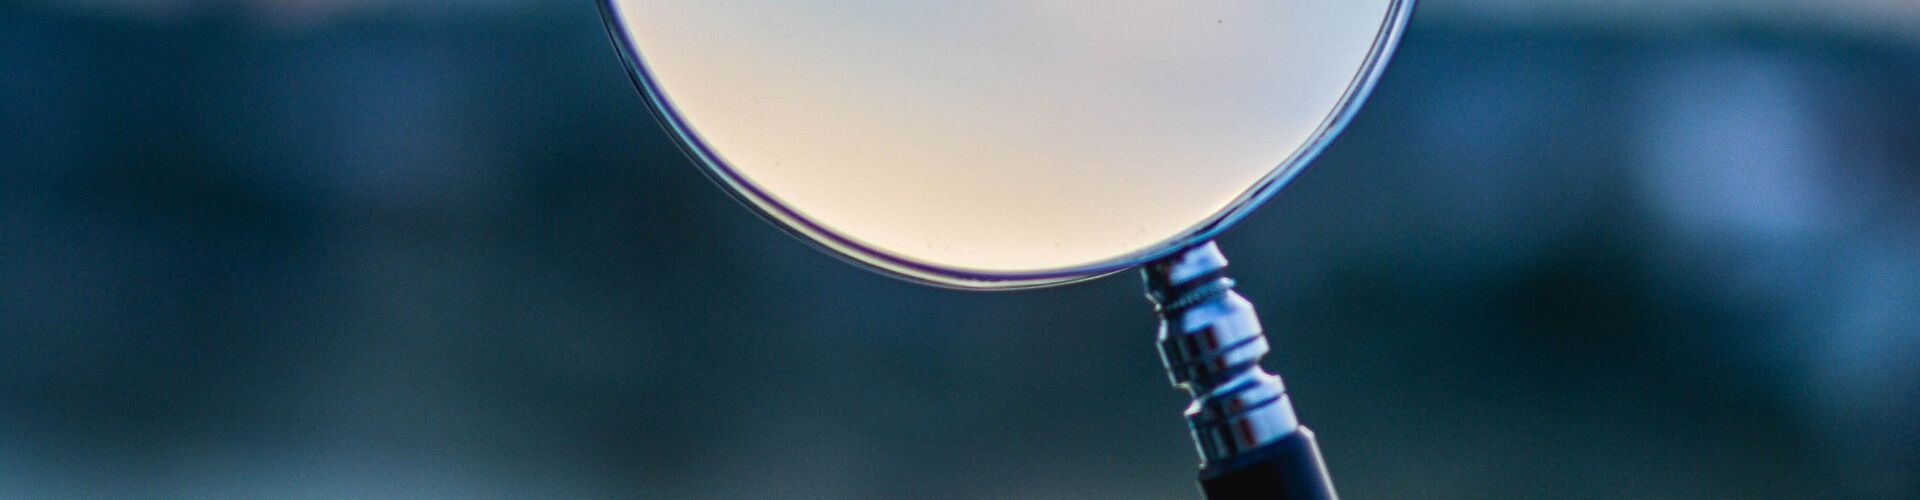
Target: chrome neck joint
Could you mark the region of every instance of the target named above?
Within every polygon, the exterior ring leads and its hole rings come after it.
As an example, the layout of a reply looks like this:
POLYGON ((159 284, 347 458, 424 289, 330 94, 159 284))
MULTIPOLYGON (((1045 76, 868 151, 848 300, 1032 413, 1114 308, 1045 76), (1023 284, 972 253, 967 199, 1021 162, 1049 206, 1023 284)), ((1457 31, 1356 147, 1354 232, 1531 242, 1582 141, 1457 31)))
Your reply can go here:
POLYGON ((1223 275, 1227 262, 1214 243, 1209 242, 1149 264, 1143 268, 1149 299, 1155 303, 1160 321, 1158 340, 1160 354, 1174 385, 1188 391, 1194 399, 1185 412, 1202 459, 1202 466, 1226 461, 1279 440, 1301 428, 1281 378, 1262 369, 1258 362, 1270 350, 1252 304, 1233 290, 1234 281, 1223 275))

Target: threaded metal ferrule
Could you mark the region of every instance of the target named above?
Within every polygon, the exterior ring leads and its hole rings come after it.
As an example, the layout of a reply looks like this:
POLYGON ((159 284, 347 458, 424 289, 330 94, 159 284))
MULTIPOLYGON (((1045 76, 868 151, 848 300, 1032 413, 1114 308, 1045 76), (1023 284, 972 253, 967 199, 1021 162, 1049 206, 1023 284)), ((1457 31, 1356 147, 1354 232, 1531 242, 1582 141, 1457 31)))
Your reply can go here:
POLYGON ((1223 275, 1227 262, 1214 243, 1208 242, 1143 267, 1149 299, 1155 303, 1160 321, 1158 347, 1173 384, 1188 391, 1194 400, 1185 412, 1204 466, 1225 461, 1279 440, 1296 431, 1300 426, 1281 379, 1261 368, 1258 361, 1270 350, 1252 303, 1233 290, 1234 281, 1223 275))

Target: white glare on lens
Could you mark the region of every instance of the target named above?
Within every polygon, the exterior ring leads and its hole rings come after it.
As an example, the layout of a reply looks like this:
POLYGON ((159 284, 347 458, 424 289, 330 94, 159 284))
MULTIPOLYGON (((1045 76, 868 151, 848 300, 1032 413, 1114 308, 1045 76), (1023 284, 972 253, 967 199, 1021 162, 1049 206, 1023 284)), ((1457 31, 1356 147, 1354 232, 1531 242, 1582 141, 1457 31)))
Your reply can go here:
POLYGON ((841 237, 886 254, 931 266, 991 275, 1016 275, 1109 262, 1177 237, 1225 209, 1301 148, 1332 113, 1365 63, 1388 15, 1391 0, 1198 0, 1194 1, 1024 0, 905 2, 894 0, 615 0, 617 16, 654 83, 688 129, 741 179, 800 217, 841 237))

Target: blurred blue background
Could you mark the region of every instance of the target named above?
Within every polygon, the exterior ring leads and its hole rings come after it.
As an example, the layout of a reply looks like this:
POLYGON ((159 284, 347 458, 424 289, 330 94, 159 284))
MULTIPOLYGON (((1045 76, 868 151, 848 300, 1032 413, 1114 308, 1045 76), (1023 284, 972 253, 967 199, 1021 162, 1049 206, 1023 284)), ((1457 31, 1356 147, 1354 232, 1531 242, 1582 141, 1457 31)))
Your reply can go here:
MULTIPOLYGON (((588 1, 190 0, 28 0, 0 4, 0 497, 1194 498, 1194 454, 1179 413, 1186 399, 1164 381, 1152 346, 1153 318, 1133 274, 1037 293, 975 294, 922 288, 863 272, 809 249, 735 204, 682 156, 643 108, 588 1)), ((1317 429, 1338 484, 1350 498, 1920 498, 1920 4, 1909 0, 1424 1, 1374 100, 1315 168, 1221 241, 1278 344, 1268 363, 1288 378, 1303 418, 1317 429)))

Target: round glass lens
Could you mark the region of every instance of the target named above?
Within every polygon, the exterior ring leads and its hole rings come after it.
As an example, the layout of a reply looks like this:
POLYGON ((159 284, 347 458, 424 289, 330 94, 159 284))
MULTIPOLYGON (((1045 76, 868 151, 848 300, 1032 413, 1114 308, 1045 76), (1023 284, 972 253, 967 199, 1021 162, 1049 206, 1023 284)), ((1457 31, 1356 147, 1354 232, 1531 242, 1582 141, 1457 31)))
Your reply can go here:
POLYGON ((702 162, 742 196, 775 219, 837 252, 905 276, 954 286, 995 287, 1077 278, 1123 268, 1224 226, 1284 182, 1332 133, 1370 82, 1405 17, 1402 0, 1203 0, 1199 1, 995 0, 912 2, 878 0, 606 0, 610 25, 653 104, 702 162))

